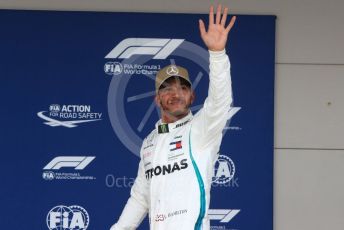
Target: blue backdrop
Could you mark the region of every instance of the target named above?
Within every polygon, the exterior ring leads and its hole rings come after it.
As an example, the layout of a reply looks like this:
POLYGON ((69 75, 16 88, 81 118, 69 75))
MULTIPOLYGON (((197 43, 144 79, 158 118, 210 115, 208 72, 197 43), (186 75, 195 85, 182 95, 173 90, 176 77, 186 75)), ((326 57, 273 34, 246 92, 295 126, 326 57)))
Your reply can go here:
MULTIPOLYGON (((1 88, 0 92, 2 125, 0 130, 1 144, 1 159, 0 164, 1 182, 0 197, 3 211, 0 220, 0 226, 4 229, 107 229, 117 220, 129 195, 130 188, 136 175, 139 159, 137 155, 142 140, 153 128, 160 115, 153 102, 155 73, 166 64, 173 63, 188 67, 196 91, 197 99, 192 109, 195 113, 201 106, 206 96, 208 83, 208 55, 199 35, 198 18, 207 19, 207 15, 197 14, 166 14, 24 11, 1 10, 0 64, 1 88)), ((235 26, 231 32, 227 48, 231 60, 234 103, 233 116, 225 131, 219 159, 214 171, 210 216, 212 229, 272 229, 273 216, 273 145, 275 34, 275 16, 253 16, 239 15, 235 26)), ((139 229, 148 229, 147 217, 139 229)))

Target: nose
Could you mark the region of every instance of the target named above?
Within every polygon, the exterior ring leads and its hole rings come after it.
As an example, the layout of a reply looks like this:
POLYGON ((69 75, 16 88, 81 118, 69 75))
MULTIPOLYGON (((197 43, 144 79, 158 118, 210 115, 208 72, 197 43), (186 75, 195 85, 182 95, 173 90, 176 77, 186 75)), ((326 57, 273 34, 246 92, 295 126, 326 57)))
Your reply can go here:
POLYGON ((182 88, 180 87, 173 87, 172 96, 179 98, 182 94, 182 88))

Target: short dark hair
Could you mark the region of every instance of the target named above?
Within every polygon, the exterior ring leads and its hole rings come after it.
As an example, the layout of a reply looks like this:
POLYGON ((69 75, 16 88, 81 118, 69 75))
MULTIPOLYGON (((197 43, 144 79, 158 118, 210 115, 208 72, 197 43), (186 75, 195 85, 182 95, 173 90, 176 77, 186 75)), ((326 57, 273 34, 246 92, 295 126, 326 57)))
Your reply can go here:
POLYGON ((182 78, 178 76, 172 76, 170 77, 163 82, 159 88, 159 90, 160 90, 164 88, 169 84, 177 80, 177 79, 179 80, 181 85, 184 85, 190 88, 191 88, 191 86, 190 82, 189 82, 183 78, 182 78))

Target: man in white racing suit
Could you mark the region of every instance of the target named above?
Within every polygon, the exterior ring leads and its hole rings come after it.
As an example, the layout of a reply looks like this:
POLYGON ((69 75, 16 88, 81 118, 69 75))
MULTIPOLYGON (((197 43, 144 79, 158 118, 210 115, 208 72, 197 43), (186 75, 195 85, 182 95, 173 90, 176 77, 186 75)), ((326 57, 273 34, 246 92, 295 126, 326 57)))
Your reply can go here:
POLYGON ((230 107, 232 102, 232 96, 229 58, 225 52, 228 35, 235 22, 236 17, 232 17, 230 23, 225 27, 228 9, 225 7, 221 18, 222 7, 219 5, 214 19, 214 8, 210 6, 208 31, 206 31, 203 21, 199 20, 199 25, 201 36, 209 51, 210 67, 208 96, 205 101, 202 109, 193 116, 190 110, 190 106, 195 98, 187 70, 182 67, 174 65, 167 66, 159 71, 156 77, 156 95, 155 100, 161 111, 161 119, 157 122, 156 127, 144 140, 141 148, 138 174, 131 191, 131 195, 117 223, 112 226, 110 230, 129 230, 136 229, 149 212, 150 230, 210 230, 210 224, 207 214, 210 200, 210 193, 214 164, 217 159, 222 137, 222 131, 226 124, 230 107))

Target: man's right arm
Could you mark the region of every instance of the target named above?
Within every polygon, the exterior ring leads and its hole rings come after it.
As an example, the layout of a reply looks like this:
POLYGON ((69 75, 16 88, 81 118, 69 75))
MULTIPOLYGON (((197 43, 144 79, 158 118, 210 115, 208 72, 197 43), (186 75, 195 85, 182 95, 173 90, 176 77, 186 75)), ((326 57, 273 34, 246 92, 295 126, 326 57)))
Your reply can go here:
POLYGON ((148 194, 149 188, 147 179, 145 177, 145 172, 142 157, 139 165, 138 174, 136 178, 133 186, 131 190, 131 195, 127 202, 117 223, 112 226, 110 230, 133 230, 137 228, 145 217, 148 211, 149 204, 148 203, 148 194))

